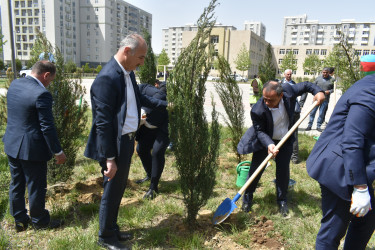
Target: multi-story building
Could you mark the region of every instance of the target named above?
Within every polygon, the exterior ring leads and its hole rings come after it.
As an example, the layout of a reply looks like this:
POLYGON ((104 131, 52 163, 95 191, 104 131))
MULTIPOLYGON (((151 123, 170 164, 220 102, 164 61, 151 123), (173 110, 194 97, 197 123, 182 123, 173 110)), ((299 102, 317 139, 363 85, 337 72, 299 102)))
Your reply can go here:
POLYGON ((296 57, 298 69, 294 73, 296 77, 303 77, 308 75, 303 69, 303 64, 307 56, 311 54, 316 54, 323 60, 333 48, 334 45, 339 43, 340 39, 340 33, 346 36, 349 44, 352 44, 358 55, 375 54, 375 22, 357 22, 354 20, 343 20, 339 23, 320 23, 316 20, 308 20, 306 15, 284 17, 282 41, 282 45, 273 46, 278 65, 280 65, 285 55, 291 50, 296 57))
POLYGON ((264 24, 258 21, 257 22, 253 21, 245 21, 244 24, 244 30, 250 30, 254 32, 256 34, 264 39, 265 39, 266 33, 266 28, 264 24))
MULTIPOLYGON (((210 38, 210 42, 214 45, 215 54, 224 56, 225 59, 229 62, 232 72, 236 71, 238 75, 239 74, 243 75, 247 77, 251 77, 258 73, 258 68, 263 59, 265 55, 268 44, 263 38, 253 32, 249 30, 236 30, 236 28, 232 26, 215 26, 212 30, 210 38), (236 68, 235 61, 243 45, 249 52, 249 56, 251 60, 251 68, 245 72, 241 72, 236 68)), ((182 48, 187 47, 196 34, 196 31, 184 31, 182 35, 182 48)), ((210 75, 217 75, 218 73, 213 67, 212 69, 210 75)))
MULTIPOLYGON (((64 57, 65 61, 71 60, 80 65, 87 63, 93 66, 107 62, 116 51, 122 38, 131 32, 142 32, 143 27, 151 33, 152 27, 152 15, 122 0, 12 0, 12 6, 13 28, 15 39, 16 58, 20 59, 24 65, 30 58, 30 53, 37 35, 37 30, 41 31, 52 44, 59 48, 64 57)), ((8 0, 1 0, 2 12, 2 30, 5 40, 10 41, 9 17, 7 9, 8 4, 8 0)), ((4 47, 4 61, 9 62, 11 58, 10 42, 7 42, 4 47)))

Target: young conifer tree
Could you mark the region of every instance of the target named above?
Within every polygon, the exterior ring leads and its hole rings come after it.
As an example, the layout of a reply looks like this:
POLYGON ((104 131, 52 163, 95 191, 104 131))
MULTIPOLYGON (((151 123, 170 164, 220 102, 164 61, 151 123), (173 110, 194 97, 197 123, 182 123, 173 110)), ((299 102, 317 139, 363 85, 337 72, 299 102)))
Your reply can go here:
POLYGON ((44 60, 51 60, 51 54, 55 57, 56 73, 55 79, 48 88, 52 95, 53 99, 53 105, 52 110, 57 133, 63 150, 67 157, 67 161, 61 165, 57 165, 53 159, 48 162, 48 172, 47 177, 50 182, 66 181, 72 175, 78 150, 81 145, 80 139, 87 128, 87 117, 86 112, 88 107, 87 102, 82 99, 85 91, 81 84, 81 79, 72 79, 64 74, 64 59, 58 48, 54 48, 44 35, 40 31, 31 53, 32 57, 30 64, 33 64, 41 59, 40 54, 44 55, 44 60))
POLYGON ((231 144, 233 152, 235 153, 239 163, 242 157, 237 151, 237 146, 243 134, 244 130, 244 107, 242 101, 242 92, 239 87, 237 81, 232 77, 230 77, 231 71, 230 66, 228 62, 223 56, 219 56, 217 65, 220 73, 220 79, 215 86, 217 93, 218 93, 225 110, 227 117, 224 116, 225 122, 230 131, 231 137, 232 137, 231 144))
POLYGON ((151 44, 151 36, 148 31, 144 28, 143 35, 148 47, 147 53, 143 65, 139 67, 140 71, 137 72, 137 76, 138 75, 140 79, 140 83, 147 83, 153 85, 154 85, 156 77, 156 67, 155 56, 152 49, 151 44))
POLYGON ((218 166, 217 160, 219 147, 220 131, 217 113, 213 104, 212 118, 211 127, 207 121, 204 111, 205 94, 206 90, 205 84, 212 61, 212 49, 209 48, 209 39, 211 31, 215 23, 213 16, 213 12, 216 6, 216 0, 212 0, 207 8, 205 8, 197 23, 198 29, 196 36, 185 50, 180 54, 173 72, 168 80, 167 86, 168 90, 168 101, 173 104, 173 110, 169 111, 170 131, 170 136, 175 150, 176 164, 179 174, 184 203, 187 210, 187 223, 190 229, 194 228, 196 224, 196 217, 200 208, 205 205, 207 201, 212 194, 215 181, 215 177, 218 166))

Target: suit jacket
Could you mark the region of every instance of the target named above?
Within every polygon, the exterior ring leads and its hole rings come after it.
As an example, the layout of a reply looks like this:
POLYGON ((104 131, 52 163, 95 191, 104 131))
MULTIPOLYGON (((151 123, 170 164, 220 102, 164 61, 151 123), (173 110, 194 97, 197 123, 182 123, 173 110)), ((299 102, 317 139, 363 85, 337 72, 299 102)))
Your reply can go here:
MULTIPOLYGON (((126 121, 126 116, 127 104, 125 78, 124 73, 116 60, 113 57, 102 69, 92 84, 90 92, 91 98, 93 120, 92 127, 88 140, 84 155, 89 158, 99 161, 103 161, 108 158, 115 157, 117 158, 120 154, 120 145, 123 125, 126 121)), ((131 71, 130 76, 135 95, 138 114, 138 125, 139 125, 141 114, 141 106, 160 108, 167 107, 167 102, 151 98, 140 94, 139 90, 136 83, 135 75, 131 71)))
POLYGON ((9 87, 7 94, 7 107, 8 111, 7 126, 3 139, 5 153, 10 156, 17 159, 35 161, 47 161, 51 159, 54 154, 62 150, 58 139, 52 112, 52 96, 50 92, 44 88, 31 76, 14 80, 9 87))
MULTIPOLYGON (((272 139, 273 133, 273 121, 271 112, 261 97, 258 101, 251 109, 251 115, 253 126, 248 129, 241 139, 238 145, 237 150, 239 154, 246 154, 258 151, 267 148, 268 145, 274 143, 272 139)), ((300 95, 305 92, 309 92, 314 95, 322 91, 318 86, 310 82, 303 82, 295 85, 285 84, 283 86, 283 99, 286 110, 288 115, 289 121, 289 129, 293 126, 294 122, 294 114, 296 102, 296 97, 300 95)), ((292 135, 290 139, 286 142, 289 143, 294 141, 294 135, 292 135)))
POLYGON ((319 138, 306 162, 307 170, 310 176, 329 189, 343 199, 350 200, 352 192, 353 185, 373 183, 375 176, 375 74, 365 77, 356 83, 344 93, 337 103, 326 128, 319 138))

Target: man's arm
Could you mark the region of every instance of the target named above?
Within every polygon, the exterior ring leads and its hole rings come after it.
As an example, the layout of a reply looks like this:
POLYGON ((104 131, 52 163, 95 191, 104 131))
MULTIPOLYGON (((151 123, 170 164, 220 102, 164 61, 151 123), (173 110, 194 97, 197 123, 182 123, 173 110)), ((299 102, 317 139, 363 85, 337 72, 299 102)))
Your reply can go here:
POLYGON ((318 101, 318 105, 320 105, 324 100, 325 99, 324 92, 320 87, 315 84, 305 81, 307 82, 302 82, 292 86, 295 92, 294 94, 295 96, 299 96, 303 94, 304 93, 308 92, 314 95, 314 101, 318 101))
POLYGON ((251 110, 251 117, 253 124, 253 126, 257 135, 257 137, 261 143, 265 148, 268 148, 269 145, 274 143, 272 139, 266 132, 267 121, 261 116, 255 112, 252 112, 251 110))

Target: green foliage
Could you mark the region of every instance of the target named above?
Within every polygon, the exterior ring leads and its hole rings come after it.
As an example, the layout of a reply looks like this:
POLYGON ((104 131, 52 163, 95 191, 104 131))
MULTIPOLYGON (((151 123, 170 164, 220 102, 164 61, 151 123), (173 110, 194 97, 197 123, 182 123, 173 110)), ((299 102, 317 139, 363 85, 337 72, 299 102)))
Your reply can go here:
POLYGON ((68 73, 74 73, 76 71, 77 67, 77 65, 71 60, 69 61, 64 65, 65 69, 65 72, 68 73))
POLYGON ((244 107, 242 101, 242 92, 234 78, 230 76, 231 72, 230 65, 224 57, 220 56, 218 58, 218 69, 220 73, 220 80, 215 86, 217 92, 224 107, 227 117, 225 117, 225 122, 229 129, 231 134, 231 143, 233 152, 235 153, 239 162, 241 162, 241 155, 237 153, 237 146, 243 134, 244 128, 244 107))
POLYGON ((283 58, 283 60, 279 68, 283 72, 287 69, 291 69, 292 71, 296 71, 297 69, 297 64, 296 55, 293 54, 292 49, 290 52, 286 54, 283 58))
POLYGON ((52 95, 54 101, 53 104, 53 114, 57 131, 62 148, 67 157, 67 161, 62 165, 56 165, 53 158, 48 164, 48 180, 52 182, 65 181, 72 175, 78 150, 80 143, 79 139, 86 129, 87 117, 85 113, 88 107, 87 102, 82 100, 85 90, 81 85, 81 79, 72 79, 64 75, 64 59, 58 48, 54 48, 42 33, 38 32, 38 36, 32 51, 33 58, 32 59, 33 64, 39 60, 39 56, 43 51, 46 57, 48 57, 48 52, 53 53, 56 60, 56 76, 53 82, 48 88, 52 95))
POLYGON ((154 84, 156 77, 156 71, 155 56, 152 49, 151 42, 151 36, 148 31, 144 28, 143 35, 148 47, 147 53, 143 65, 139 67, 140 69, 138 73, 139 79, 140 77, 140 82, 143 83, 154 84))
POLYGON ((243 43, 237 56, 234 62, 236 66, 236 68, 244 73, 244 71, 248 71, 251 67, 251 63, 250 54, 249 50, 247 50, 245 44, 243 43))
POLYGON ((166 53, 165 49, 162 49, 162 50, 158 58, 158 63, 157 61, 158 67, 159 72, 160 71, 164 71, 164 67, 163 67, 164 65, 168 65, 170 64, 170 60, 167 53, 166 53), (161 66, 159 66, 159 65, 163 65, 161 66))
POLYGON ((4 36, 2 33, 2 30, 0 26, 0 54, 4 53, 3 52, 3 46, 5 45, 7 41, 5 41, 3 40, 4 36))
POLYGON ((100 65, 98 65, 95 71, 97 73, 98 73, 102 70, 102 66, 100 65))
POLYGON ((303 67, 304 71, 308 73, 308 74, 315 75, 321 70, 321 61, 318 55, 314 54, 310 54, 310 55, 306 57, 304 63, 303 62, 303 67))
POLYGON ((86 73, 92 73, 92 69, 90 68, 89 63, 86 63, 83 67, 82 65, 83 72, 86 73))
POLYGON ((258 70, 259 78, 261 79, 262 83, 266 83, 267 81, 275 79, 276 73, 276 69, 275 64, 273 58, 273 52, 271 44, 269 43, 267 47, 265 56, 262 62, 259 66, 258 70))
MULTIPOLYGON (((4 95, 0 94, 0 127, 5 127, 5 126, 7 122, 7 102, 6 95, 4 95)), ((6 72, 7 80, 6 80, 4 88, 6 89, 6 93, 11 83, 12 82, 14 78, 14 74, 11 69, 10 67, 9 67, 6 72)))
POLYGON ((22 64, 21 60, 17 58, 16 61, 16 70, 19 71, 22 69, 22 64))
POLYGON ((200 208, 205 205, 212 194, 216 176, 220 134, 217 113, 213 103, 212 120, 211 127, 207 122, 204 110, 205 95, 206 89, 205 84, 212 61, 213 55, 213 51, 208 42, 211 31, 215 23, 213 16, 213 12, 217 4, 216 0, 212 0, 197 22, 198 30, 196 35, 186 49, 184 49, 178 59, 173 73, 168 80, 168 96, 169 102, 173 103, 173 110, 169 112, 170 118, 170 137, 174 144, 176 161, 176 165, 180 179, 184 202, 187 209, 187 222, 191 230, 196 224, 196 216, 200 208))
POLYGON ((0 60, 0 69, 4 69, 4 65, 5 67, 4 62, 3 60, 0 60))
POLYGON ((355 49, 348 43, 348 39, 343 33, 339 33, 340 35, 340 42, 334 46, 333 50, 328 55, 324 62, 324 67, 335 67, 335 73, 338 84, 341 89, 343 93, 353 84, 364 76, 360 69, 360 57, 356 53, 355 49))

